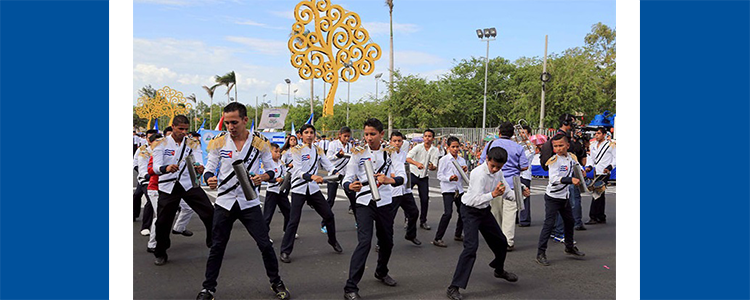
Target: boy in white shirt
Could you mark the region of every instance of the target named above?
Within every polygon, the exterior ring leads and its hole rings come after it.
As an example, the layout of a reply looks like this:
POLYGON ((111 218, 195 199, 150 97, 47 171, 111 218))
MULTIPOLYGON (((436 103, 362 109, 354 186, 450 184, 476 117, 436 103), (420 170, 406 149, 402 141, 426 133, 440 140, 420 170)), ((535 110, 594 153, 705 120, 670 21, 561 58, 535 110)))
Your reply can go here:
MULTIPOLYGON (((488 265, 494 269, 494 277, 502 278, 510 282, 518 281, 518 275, 505 271, 504 266, 508 245, 507 240, 491 211, 490 201, 498 197, 515 201, 515 196, 513 190, 509 188, 501 170, 507 159, 507 151, 501 147, 496 147, 488 150, 485 162, 473 170, 470 175, 470 182, 468 191, 461 201, 462 205, 460 210, 464 224, 464 249, 459 258, 451 284, 447 290, 447 296, 453 300, 462 300, 463 298, 458 289, 467 287, 476 257, 479 243, 479 232, 481 232, 487 244, 494 254, 496 258, 488 265)), ((523 194, 526 198, 530 193, 528 189, 524 188, 523 194)))
POLYGON ((460 174, 451 161, 456 160, 465 173, 469 170, 463 157, 458 156, 460 145, 458 138, 452 136, 447 139, 447 149, 448 153, 439 160, 438 167, 437 177, 440 182, 441 189, 444 206, 444 212, 441 217, 435 237, 431 243, 436 246, 441 247, 447 247, 442 239, 450 222, 452 215, 452 207, 455 203, 458 216, 454 237, 455 241, 463 241, 463 222, 461 217, 460 208, 461 198, 464 193, 463 187, 464 183, 460 177, 460 174))
POLYGON ((571 184, 575 185, 581 182, 573 175, 573 168, 578 165, 574 162, 578 159, 572 154, 568 154, 569 143, 566 135, 557 135, 552 138, 552 147, 556 155, 551 157, 546 163, 549 168, 549 182, 544 196, 545 202, 545 218, 543 227, 540 234, 538 245, 538 251, 536 259, 537 263, 546 266, 550 265, 547 259, 546 254, 547 244, 556 220, 558 213, 562 216, 564 225, 565 245, 565 254, 581 257, 586 255, 574 247, 574 220, 569 199, 569 190, 568 186, 571 184))

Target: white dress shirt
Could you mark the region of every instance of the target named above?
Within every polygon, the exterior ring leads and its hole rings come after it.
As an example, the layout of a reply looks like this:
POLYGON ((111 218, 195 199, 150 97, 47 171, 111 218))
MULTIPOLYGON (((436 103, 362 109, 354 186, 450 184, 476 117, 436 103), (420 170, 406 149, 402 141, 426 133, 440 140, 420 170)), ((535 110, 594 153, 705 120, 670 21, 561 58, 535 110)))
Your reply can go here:
MULTIPOLYGON (((407 157, 412 159, 419 163, 424 164, 424 168, 428 168, 428 164, 425 163, 429 155, 429 160, 433 165, 438 166, 439 152, 436 146, 432 145, 427 151, 425 148, 424 143, 421 143, 414 146, 408 153, 407 157)), ((424 170, 418 168, 412 165, 414 167, 410 167, 410 172, 419 178, 424 178, 428 175, 422 176, 424 170)), ((428 172, 423 174, 429 174, 428 172)))
POLYGON ((345 153, 351 154, 351 150, 352 146, 350 143, 342 144, 340 140, 336 139, 328 145, 327 153, 327 157, 333 165, 336 170, 339 170, 339 174, 346 175, 346 168, 347 164, 350 160, 350 158, 337 156, 341 149, 345 153))
POLYGON ((171 194, 174 188, 175 182, 179 182, 186 191, 196 186, 190 179, 189 173, 186 169, 186 156, 193 155, 194 161, 199 164, 203 161, 202 154, 199 150, 200 144, 196 139, 188 138, 186 135, 179 144, 174 140, 172 135, 162 138, 161 140, 153 150, 153 170, 159 177, 159 191, 171 194), (172 173, 166 172, 166 167, 173 164, 177 164, 180 170, 172 173))
MULTIPOLYGON (((355 181, 360 181, 362 185, 361 191, 356 193, 356 203, 363 205, 368 205, 372 198, 372 196, 364 164, 366 160, 371 160, 375 174, 380 173, 384 174, 389 177, 394 173, 395 177, 399 177, 405 182, 405 171, 402 163, 394 162, 391 156, 396 150, 395 148, 382 146, 377 150, 371 150, 367 144, 365 147, 356 147, 352 152, 352 162, 347 165, 347 174, 344 179, 345 186, 355 181)), ((389 184, 382 184, 377 188, 380 193, 381 200, 376 202, 377 208, 392 203, 392 192, 393 186, 389 184)))
POLYGON ((604 174, 604 169, 611 165, 614 169, 616 166, 616 154, 614 144, 606 140, 600 143, 597 141, 591 143, 590 148, 590 154, 586 164, 589 166, 593 166, 595 170, 595 175, 600 175, 604 174))
POLYGON ((465 205, 480 209, 486 208, 490 205, 490 201, 493 199, 492 192, 501 181, 505 187, 505 191, 501 196, 503 199, 515 201, 515 195, 513 191, 509 186, 503 175, 502 170, 498 170, 495 174, 490 173, 490 172, 486 162, 473 169, 470 175, 470 182, 468 191, 462 198, 461 200, 465 205))
POLYGON ((577 166, 575 155, 569 153, 565 156, 561 156, 556 154, 548 160, 547 164, 549 168, 549 181, 545 192, 548 196, 559 199, 568 199, 569 193, 568 185, 573 182, 569 180, 574 176, 573 168, 577 166))
POLYGON ((299 144, 289 150, 293 160, 293 166, 291 186, 291 192, 297 194, 305 195, 309 190, 309 194, 313 194, 320 191, 319 185, 314 181, 303 178, 304 174, 317 175, 319 165, 331 173, 337 173, 334 167, 325 155, 321 147, 311 145, 299 144))
POLYGON ((439 160, 438 166, 437 177, 440 183, 441 191, 443 193, 451 193, 458 191, 461 195, 464 191, 463 186, 464 183, 461 177, 459 171, 455 167, 452 162, 453 160, 457 160, 460 166, 466 166, 466 162, 461 156, 457 156, 455 159, 451 154, 447 154, 439 160), (450 177, 454 175, 458 177, 458 181, 449 181, 450 177))
MULTIPOLYGON (((400 164, 406 168, 406 159, 409 149, 409 142, 405 140, 404 141, 399 151, 394 151, 391 155, 392 163, 395 164, 397 163, 400 164)), ((395 197, 413 193, 412 192, 411 187, 406 185, 408 180, 405 176, 403 185, 400 185, 392 188, 392 196, 395 197)), ((410 172, 405 172, 406 176, 410 176, 410 172)), ((413 165, 409 164, 410 168, 415 168, 413 165)))

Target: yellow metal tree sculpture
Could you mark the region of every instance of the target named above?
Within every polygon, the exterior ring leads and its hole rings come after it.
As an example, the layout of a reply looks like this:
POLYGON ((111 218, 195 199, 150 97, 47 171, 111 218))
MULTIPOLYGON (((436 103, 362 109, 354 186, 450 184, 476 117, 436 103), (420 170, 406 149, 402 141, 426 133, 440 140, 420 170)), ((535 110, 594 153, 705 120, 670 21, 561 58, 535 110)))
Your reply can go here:
POLYGON ((374 70, 374 62, 381 57, 381 49, 377 44, 371 41, 368 31, 362 27, 361 20, 358 14, 345 10, 339 5, 332 5, 329 0, 305 0, 297 4, 294 11, 296 21, 292 27, 292 34, 288 42, 288 46, 292 53, 291 63, 298 71, 301 78, 305 80, 321 78, 331 86, 324 103, 323 116, 333 115, 333 107, 335 95, 340 78, 347 82, 354 82, 362 75, 370 75, 374 70), (312 24, 311 28, 305 27, 312 24))
POLYGON ((146 95, 141 96, 138 100, 136 110, 136 114, 141 118, 145 118, 149 120, 147 127, 151 129, 151 121, 162 116, 169 116, 170 120, 168 124, 171 126, 174 116, 180 114, 187 115, 192 106, 183 95, 183 93, 166 86, 163 88, 156 91, 156 97, 150 97, 146 95))

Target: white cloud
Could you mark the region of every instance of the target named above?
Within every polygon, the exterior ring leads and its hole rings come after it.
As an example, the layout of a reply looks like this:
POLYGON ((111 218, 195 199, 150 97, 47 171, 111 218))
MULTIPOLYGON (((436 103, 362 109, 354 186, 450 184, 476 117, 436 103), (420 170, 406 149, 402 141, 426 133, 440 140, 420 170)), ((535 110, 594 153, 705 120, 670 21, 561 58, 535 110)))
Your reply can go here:
POLYGON ((289 52, 286 41, 272 40, 245 37, 231 36, 227 36, 225 39, 229 41, 242 44, 249 47, 253 50, 265 54, 271 55, 288 54, 289 52))
POLYGON ((234 21, 235 24, 242 25, 255 26, 270 29, 284 29, 283 27, 279 27, 271 26, 267 24, 257 22, 250 20, 245 20, 242 19, 234 21))
POLYGON ((195 6, 210 5, 214 5, 223 3, 230 2, 238 3, 238 1, 214 0, 135 0, 134 2, 138 3, 151 4, 173 6, 195 6))
MULTIPOLYGON (((362 26, 368 31, 371 36, 388 35, 390 34, 390 24, 383 22, 364 22, 362 26)), ((394 23, 393 26, 394 34, 399 33, 408 34, 417 32, 421 29, 417 24, 399 23, 394 23)))
POLYGON ((295 20, 294 13, 294 11, 293 10, 289 10, 287 11, 269 11, 269 13, 275 16, 291 20, 295 20))
POLYGON ((134 69, 134 79, 148 82, 152 81, 159 82, 163 82, 167 79, 176 78, 177 74, 169 69, 164 67, 158 67, 154 65, 148 64, 137 64, 134 69))

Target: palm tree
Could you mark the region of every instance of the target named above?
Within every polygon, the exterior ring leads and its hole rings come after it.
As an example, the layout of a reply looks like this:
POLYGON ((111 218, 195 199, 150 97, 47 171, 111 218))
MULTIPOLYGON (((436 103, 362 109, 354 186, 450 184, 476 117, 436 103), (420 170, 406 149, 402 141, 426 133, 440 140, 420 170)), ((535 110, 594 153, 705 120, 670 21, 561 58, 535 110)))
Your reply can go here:
MULTIPOLYGON (((389 100, 392 99, 393 87, 393 79, 394 74, 393 70, 394 66, 393 35, 393 25, 392 18, 393 4, 393 0, 386 0, 385 3, 389 7, 390 27, 390 50, 389 73, 389 100)), ((390 106, 388 112, 388 135, 390 136, 392 129, 392 116, 390 106)))
POLYGON ((235 98, 234 96, 235 102, 237 98, 236 79, 235 73, 236 72, 232 71, 222 76, 217 75, 215 76, 215 80, 217 83, 214 87, 221 85, 227 86, 227 90, 226 94, 228 97, 228 101, 229 99, 229 94, 233 87, 235 92, 235 98))
POLYGON ((209 125, 209 129, 214 128, 211 126, 212 114, 212 101, 215 89, 217 85, 215 85, 211 87, 210 88, 204 85, 203 88, 208 94, 211 100, 210 101, 210 110, 209 125))

